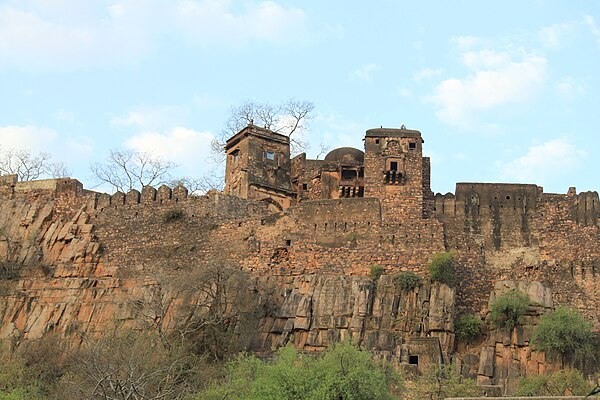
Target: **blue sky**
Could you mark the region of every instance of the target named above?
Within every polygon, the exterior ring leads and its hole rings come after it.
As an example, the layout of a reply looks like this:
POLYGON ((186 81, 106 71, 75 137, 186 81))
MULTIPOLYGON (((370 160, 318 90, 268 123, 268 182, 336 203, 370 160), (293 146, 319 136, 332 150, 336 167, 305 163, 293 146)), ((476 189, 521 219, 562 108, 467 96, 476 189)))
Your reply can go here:
POLYGON ((333 1, 95 0, 0 0, 0 146, 50 152, 56 160, 64 161, 87 188, 95 186, 88 165, 105 158, 110 148, 126 147, 153 152, 180 165, 173 175, 200 176, 216 168, 210 161, 210 141, 222 128, 232 106, 247 100, 277 104, 291 98, 310 100, 316 105, 307 138, 313 145, 308 156, 318 153, 321 141, 330 147, 351 146, 361 148, 365 130, 380 126, 419 129, 425 140, 425 152, 432 157, 432 189, 436 192, 454 191, 455 182, 536 182, 548 192, 565 193, 570 185, 581 191, 600 189, 600 159, 596 154, 600 146, 600 1, 375 1, 367 2, 333 1))

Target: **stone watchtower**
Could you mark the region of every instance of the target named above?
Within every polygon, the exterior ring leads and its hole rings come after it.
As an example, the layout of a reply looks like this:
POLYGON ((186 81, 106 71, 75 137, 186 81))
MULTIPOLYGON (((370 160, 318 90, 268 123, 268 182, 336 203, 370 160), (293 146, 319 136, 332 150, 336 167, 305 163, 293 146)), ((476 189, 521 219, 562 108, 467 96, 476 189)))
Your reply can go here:
POLYGON ((365 197, 376 197, 382 200, 383 218, 390 222, 400 222, 408 218, 423 218, 424 192, 427 196, 429 189, 429 158, 422 157, 422 146, 424 142, 419 131, 407 129, 403 127, 399 129, 379 128, 367 130, 365 137, 365 158, 364 165, 365 183, 365 197))
POLYGON ((247 199, 254 199, 258 200, 267 199, 277 208, 281 209, 289 207, 295 194, 291 191, 290 176, 291 165, 289 137, 250 124, 228 140, 225 147, 226 153, 226 159, 225 194, 247 199))

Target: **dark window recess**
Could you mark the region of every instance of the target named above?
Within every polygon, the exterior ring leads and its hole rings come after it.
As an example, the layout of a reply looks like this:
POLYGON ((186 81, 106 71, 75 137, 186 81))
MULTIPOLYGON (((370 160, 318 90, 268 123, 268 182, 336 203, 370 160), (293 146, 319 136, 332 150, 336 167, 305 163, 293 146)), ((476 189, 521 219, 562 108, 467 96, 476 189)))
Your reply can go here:
POLYGON ((413 150, 416 149, 416 143, 412 142, 410 143, 409 144, 409 149, 413 150))
POLYGON ((380 140, 379 139, 375 139, 375 143, 378 144, 380 143, 380 140))
POLYGON ((365 177, 364 176, 364 169, 361 168, 359 171, 359 178, 365 177))
POLYGON ((354 180, 356 177, 356 171, 354 170, 342 170, 342 172, 341 176, 342 180, 354 180))
POLYGON ((308 185, 305 183, 303 183, 302 186, 302 190, 306 190, 308 189, 308 185))
POLYGON ((409 364, 416 365, 418 365, 418 355, 410 355, 409 358, 409 364))
POLYGON ((390 161, 390 170, 393 171, 398 171, 398 163, 396 161, 392 161, 391 163, 390 161))
POLYGON ((231 153, 231 154, 233 161, 236 161, 237 162, 239 158, 239 151, 237 150, 231 153))
POLYGON ((286 245, 287 246, 291 246, 291 239, 290 241, 289 239, 285 241, 286 245))
POLYGON ((265 158, 268 160, 274 160, 275 158, 275 153, 272 151, 266 151, 265 154, 265 158))

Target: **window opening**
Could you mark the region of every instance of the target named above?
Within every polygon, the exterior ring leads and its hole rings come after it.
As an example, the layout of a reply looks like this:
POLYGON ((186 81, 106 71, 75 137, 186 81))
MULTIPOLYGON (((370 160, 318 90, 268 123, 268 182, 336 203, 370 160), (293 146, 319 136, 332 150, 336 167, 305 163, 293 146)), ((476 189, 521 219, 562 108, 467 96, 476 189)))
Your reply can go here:
POLYGON ((302 189, 305 190, 307 190, 308 186, 306 183, 303 183, 302 185, 302 189))
POLYGON ((275 153, 272 151, 266 151, 265 154, 266 159, 269 160, 275 160, 275 153))
POLYGON ((409 364, 416 365, 418 365, 418 355, 409 355, 409 364))
POLYGON ((416 149, 416 143, 412 142, 410 142, 409 145, 409 149, 413 150, 416 149))
POLYGON ((380 139, 375 139, 375 143, 378 144, 380 144, 380 139))
POLYGON ((393 171, 398 171, 398 163, 397 161, 393 161, 391 162, 390 163, 390 170, 393 171))
POLYGON ((355 170, 351 170, 345 169, 347 170, 342 170, 342 177, 341 175, 342 180, 354 180, 356 177, 356 172, 355 170))

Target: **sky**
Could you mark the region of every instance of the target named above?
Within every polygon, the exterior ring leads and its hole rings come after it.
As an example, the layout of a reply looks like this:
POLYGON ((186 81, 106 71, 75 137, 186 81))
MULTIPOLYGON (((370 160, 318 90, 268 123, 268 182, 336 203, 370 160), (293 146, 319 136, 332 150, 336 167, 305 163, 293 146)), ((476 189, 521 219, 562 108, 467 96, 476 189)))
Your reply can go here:
POLYGON ((316 109, 304 134, 309 143, 308 157, 318 155, 321 143, 330 148, 349 146, 362 149, 365 130, 377 127, 401 127, 422 131, 425 152, 432 160, 432 191, 444 193, 454 191, 456 182, 518 182, 539 184, 546 192, 565 193, 573 185, 580 191, 600 189, 600 35, 600 2, 595 0, 399 1, 119 0, 0 0, 0 148, 50 153, 55 161, 65 161, 72 175, 88 188, 97 188, 89 164, 105 160, 110 149, 125 148, 149 152, 178 164, 172 175, 197 177, 220 172, 223 167, 212 162, 209 142, 221 132, 232 107, 247 101, 277 105, 291 99, 312 101, 316 109))

